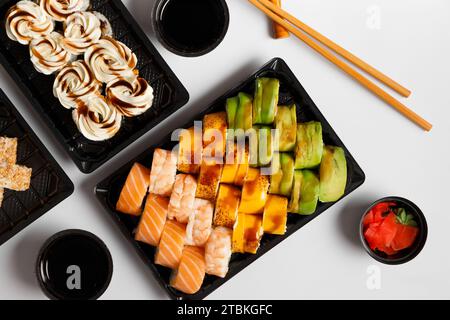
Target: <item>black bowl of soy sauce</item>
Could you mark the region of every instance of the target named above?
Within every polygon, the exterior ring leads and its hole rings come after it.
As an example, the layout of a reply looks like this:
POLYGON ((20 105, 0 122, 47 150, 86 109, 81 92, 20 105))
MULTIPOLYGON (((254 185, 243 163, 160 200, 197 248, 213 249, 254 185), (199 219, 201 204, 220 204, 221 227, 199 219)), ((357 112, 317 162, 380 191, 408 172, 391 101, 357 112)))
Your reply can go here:
POLYGON ((108 287, 112 277, 113 269, 113 262, 109 251, 103 241, 93 234, 89 232, 81 230, 67 230, 56 234, 46 241, 41 250, 37 259, 36 270, 38 281, 41 288, 48 298, 54 300, 96 300, 105 292, 108 287))
POLYGON ((155 3, 152 19, 155 31, 160 42, 169 50, 178 55, 189 57, 195 57, 207 54, 216 48, 223 40, 228 30, 229 24, 229 11, 225 0, 160 0, 155 3))

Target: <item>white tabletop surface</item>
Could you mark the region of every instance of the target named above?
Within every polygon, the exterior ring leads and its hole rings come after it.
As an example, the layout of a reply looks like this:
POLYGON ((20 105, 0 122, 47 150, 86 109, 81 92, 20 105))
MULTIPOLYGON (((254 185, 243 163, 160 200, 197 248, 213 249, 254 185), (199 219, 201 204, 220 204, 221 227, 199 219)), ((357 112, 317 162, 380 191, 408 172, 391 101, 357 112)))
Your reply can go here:
POLYGON ((37 252, 44 240, 59 231, 70 228, 79 228, 92 231, 104 240, 110 249, 114 260, 114 276, 104 299, 166 299, 166 295, 154 279, 151 272, 138 257, 94 197, 93 190, 96 183, 152 144, 153 138, 166 133, 187 115, 204 106, 242 80, 273 57, 282 57, 290 66, 312 98, 365 171, 367 178, 365 185, 254 263, 210 296, 215 299, 413 299, 450 298, 450 253, 448 249, 450 218, 446 204, 449 192, 450 126, 450 1, 446 0, 284 0, 284 8, 411 89, 414 93, 405 103, 434 124, 433 132, 426 133, 408 121, 295 38, 278 41, 271 38, 267 19, 245 0, 228 0, 231 16, 230 28, 224 41, 214 52, 199 58, 183 58, 168 52, 154 38, 149 16, 154 0, 124 0, 126 5, 189 91, 191 98, 190 103, 92 175, 81 174, 6 71, 0 66, 0 85, 15 104, 74 182, 76 190, 73 195, 12 239, 0 248, 0 299, 45 299, 35 280, 34 265, 37 252), (397 195, 409 198, 424 210, 429 224, 429 237, 425 248, 415 260, 402 266, 389 266, 378 264, 365 253, 358 239, 357 224, 362 212, 372 201, 387 195, 397 195), (372 271, 380 280, 375 287, 367 284, 372 271))

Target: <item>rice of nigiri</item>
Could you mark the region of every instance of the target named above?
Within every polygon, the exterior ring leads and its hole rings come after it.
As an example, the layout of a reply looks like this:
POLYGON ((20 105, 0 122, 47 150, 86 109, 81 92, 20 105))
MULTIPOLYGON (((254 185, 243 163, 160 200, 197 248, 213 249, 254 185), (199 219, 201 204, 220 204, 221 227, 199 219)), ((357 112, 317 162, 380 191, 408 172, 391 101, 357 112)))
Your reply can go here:
POLYGON ((172 287, 178 290, 187 294, 193 294, 197 293, 200 289, 204 280, 206 267, 205 264, 204 249, 199 247, 190 246, 186 246, 183 251, 181 260, 179 266, 177 270, 173 272, 170 283, 172 287))
POLYGON ((173 189, 170 199, 168 210, 168 215, 169 219, 175 219, 181 223, 188 223, 189 218, 194 211, 195 196, 197 187, 197 181, 193 176, 185 174, 178 174, 175 179, 175 183, 173 189))
POLYGON ((167 198, 151 194, 147 198, 143 213, 139 224, 136 232, 135 239, 138 241, 146 243, 152 246, 158 246, 167 218, 169 199, 167 198))
POLYGON ((158 195, 168 197, 171 195, 175 181, 175 179, 177 168, 177 155, 170 151, 159 149, 155 149, 153 156, 152 166, 150 174, 150 179, 149 192, 158 195))
POLYGON ((224 227, 216 227, 212 232, 206 244, 205 250, 206 272, 208 274, 217 276, 223 278, 227 275, 229 267, 229 263, 231 258, 232 252, 232 235, 233 231, 231 229, 224 227))
POLYGON ((214 207, 210 201, 202 199, 195 199, 194 210, 189 219, 186 231, 186 244, 194 246, 204 247, 211 233, 212 229, 212 223, 214 207))
POLYGON ((132 168, 127 178, 119 197, 119 199, 116 205, 116 210, 120 212, 132 215, 139 216, 142 212, 142 206, 144 199, 146 195, 149 184, 150 173, 149 169, 138 163, 135 163, 132 168))

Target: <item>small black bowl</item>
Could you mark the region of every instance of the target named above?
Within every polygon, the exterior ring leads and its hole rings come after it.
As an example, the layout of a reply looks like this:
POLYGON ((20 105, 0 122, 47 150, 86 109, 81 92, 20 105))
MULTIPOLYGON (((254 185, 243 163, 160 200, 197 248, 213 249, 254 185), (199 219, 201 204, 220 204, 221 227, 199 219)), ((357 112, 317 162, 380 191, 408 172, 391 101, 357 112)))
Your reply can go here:
POLYGON ((363 215, 360 222, 360 239, 365 249, 370 256, 379 262, 390 265, 396 265, 403 264, 412 260, 420 253, 426 243, 428 232, 428 228, 425 216, 418 206, 417 206, 412 202, 406 199, 399 197, 387 197, 377 201, 370 206, 363 215), (371 249, 364 236, 364 231, 363 220, 373 207, 384 202, 396 202, 400 206, 405 208, 407 212, 414 215, 419 229, 419 233, 414 243, 411 247, 401 251, 393 256, 389 256, 381 252, 376 252, 371 249))
POLYGON ((67 230, 56 234, 46 241, 39 253, 36 266, 36 273, 40 287, 48 298, 54 300, 96 300, 105 292, 109 285, 112 277, 113 269, 113 262, 109 251, 103 241, 93 234, 89 232, 80 230, 67 230))
POLYGON ((178 55, 188 57, 196 57, 204 55, 215 49, 224 39, 229 27, 230 16, 228 7, 225 0, 203 0, 204 4, 197 3, 195 8, 202 8, 206 11, 202 13, 202 9, 189 11, 190 7, 181 7, 189 4, 193 8, 194 3, 186 0, 156 0, 151 17, 153 24, 153 28, 159 41, 163 44, 166 49, 178 55), (173 14, 165 14, 169 12, 173 14), (175 6, 180 4, 180 7, 175 6), (203 23, 200 28, 200 23, 203 23))

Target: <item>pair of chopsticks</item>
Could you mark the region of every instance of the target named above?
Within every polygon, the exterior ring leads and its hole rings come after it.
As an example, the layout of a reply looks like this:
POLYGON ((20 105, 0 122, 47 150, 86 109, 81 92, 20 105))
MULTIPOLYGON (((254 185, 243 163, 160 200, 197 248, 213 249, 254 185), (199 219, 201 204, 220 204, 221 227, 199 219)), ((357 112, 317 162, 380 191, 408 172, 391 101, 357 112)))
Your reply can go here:
POLYGON ((410 120, 425 130, 430 131, 434 126, 406 106, 349 65, 331 52, 333 51, 357 67, 364 71, 389 87, 404 97, 409 97, 412 92, 384 74, 321 34, 276 5, 267 0, 247 0, 264 13, 276 23, 293 34, 335 65, 342 69, 346 73, 410 120), (320 45, 320 43, 332 51, 330 51, 320 45), (314 39, 319 43, 315 42, 314 39))

